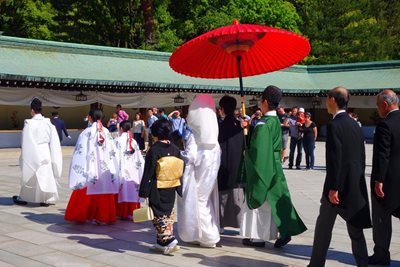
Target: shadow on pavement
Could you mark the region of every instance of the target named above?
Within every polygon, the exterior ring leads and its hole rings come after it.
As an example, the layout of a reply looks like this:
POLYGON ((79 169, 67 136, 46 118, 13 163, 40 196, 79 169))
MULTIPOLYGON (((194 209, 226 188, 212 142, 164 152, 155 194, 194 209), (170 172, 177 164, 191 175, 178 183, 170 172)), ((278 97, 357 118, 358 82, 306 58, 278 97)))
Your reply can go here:
POLYGON ((218 264, 226 266, 249 266, 256 267, 260 266, 267 267, 283 267, 288 265, 281 264, 268 261, 251 259, 242 257, 230 256, 225 255, 223 256, 206 256, 201 254, 195 253, 185 253, 181 255, 185 257, 202 259, 197 263, 202 265, 211 267, 218 266, 218 264))
POLYGON ((10 206, 14 205, 14 203, 12 197, 12 196, 8 197, 0 197, 0 206, 10 206))

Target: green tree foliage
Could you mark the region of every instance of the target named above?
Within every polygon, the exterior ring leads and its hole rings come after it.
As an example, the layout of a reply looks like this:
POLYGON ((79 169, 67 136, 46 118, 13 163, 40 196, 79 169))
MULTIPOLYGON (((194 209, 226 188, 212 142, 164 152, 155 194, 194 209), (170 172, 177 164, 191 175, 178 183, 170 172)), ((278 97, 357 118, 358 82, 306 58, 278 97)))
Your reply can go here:
POLYGON ((291 0, 304 22, 300 27, 303 34, 308 37, 312 46, 312 50, 310 55, 304 62, 307 64, 318 64, 341 63, 399 59, 399 54, 392 53, 395 41, 391 38, 393 37, 398 41, 400 26, 398 16, 396 16, 392 19, 389 18, 391 12, 387 2, 391 2, 397 6, 397 12, 399 11, 400 1, 366 0, 291 0), (393 20, 398 20, 396 24, 393 20), (388 23, 387 19, 392 21, 388 23))
POLYGON ((0 31, 3 31, 5 35, 27 37, 31 38, 52 40, 55 36, 54 32, 58 25, 57 21, 53 18, 56 16, 56 11, 49 1, 21 0, 6 0, 1 2, 0 3, 0 31))

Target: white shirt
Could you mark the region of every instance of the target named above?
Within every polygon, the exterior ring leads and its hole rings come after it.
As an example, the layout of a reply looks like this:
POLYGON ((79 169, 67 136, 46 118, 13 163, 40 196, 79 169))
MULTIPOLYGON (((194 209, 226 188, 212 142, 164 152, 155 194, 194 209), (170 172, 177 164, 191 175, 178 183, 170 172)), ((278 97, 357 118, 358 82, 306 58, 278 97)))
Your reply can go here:
POLYGON ((269 111, 264 114, 266 116, 277 116, 277 112, 274 110, 270 111, 269 111))
POLYGON ((335 115, 334 113, 333 119, 335 119, 335 118, 338 114, 346 112, 345 110, 339 110, 335 115))

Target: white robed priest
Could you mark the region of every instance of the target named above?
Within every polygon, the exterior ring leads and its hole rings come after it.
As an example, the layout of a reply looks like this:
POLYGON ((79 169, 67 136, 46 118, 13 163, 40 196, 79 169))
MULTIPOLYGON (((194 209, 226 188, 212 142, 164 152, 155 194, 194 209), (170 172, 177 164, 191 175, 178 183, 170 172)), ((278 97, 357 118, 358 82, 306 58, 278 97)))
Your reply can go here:
POLYGON ((181 239, 185 242, 197 244, 203 247, 214 248, 220 239, 219 230, 219 202, 217 176, 220 164, 221 151, 218 141, 218 126, 214 101, 210 95, 204 94, 197 96, 189 108, 187 122, 191 129, 191 133, 186 137, 185 150, 181 153, 186 162, 185 170, 182 182, 182 198, 178 198, 178 233, 181 239))
POLYGON ((58 198, 57 179, 61 177, 62 167, 62 155, 61 146, 55 126, 50 121, 50 119, 43 117, 41 113, 42 109, 42 104, 39 99, 34 98, 31 103, 31 112, 32 118, 25 120, 22 136, 20 164, 22 169, 21 188, 19 196, 13 196, 14 203, 25 206, 27 202, 34 203, 40 203, 41 206, 47 206, 54 203, 58 198))

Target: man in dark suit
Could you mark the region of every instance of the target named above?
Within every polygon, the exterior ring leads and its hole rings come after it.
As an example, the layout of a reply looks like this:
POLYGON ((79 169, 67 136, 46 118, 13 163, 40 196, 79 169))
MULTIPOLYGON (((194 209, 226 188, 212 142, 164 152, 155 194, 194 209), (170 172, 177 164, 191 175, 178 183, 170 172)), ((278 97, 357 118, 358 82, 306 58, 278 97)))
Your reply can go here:
POLYGON ((384 90, 377 96, 377 110, 380 116, 383 120, 377 125, 374 137, 373 159, 373 163, 371 179, 371 192, 372 212, 373 226, 374 254, 369 259, 368 263, 371 265, 390 265, 390 254, 389 249, 392 231, 391 215, 400 218, 400 168, 399 164, 400 160, 400 122, 399 99, 397 95, 391 90, 384 90))
POLYGON ((59 112, 52 112, 52 117, 51 122, 56 128, 59 137, 60 143, 63 139, 62 132, 64 132, 64 133, 67 138, 71 138, 69 135, 64 122, 63 120, 59 118, 58 113, 59 112))
POLYGON ((244 193, 238 181, 239 173, 239 168, 243 158, 244 144, 245 146, 243 129, 239 120, 234 117, 234 113, 237 103, 236 99, 230 96, 224 96, 219 100, 220 109, 220 113, 223 120, 219 124, 219 135, 218 139, 221 149, 221 162, 218 174, 218 183, 220 210, 220 232, 223 233, 225 227, 229 227, 240 228, 240 226, 242 219, 244 200, 244 193))
POLYGON ((346 110, 349 99, 349 94, 346 88, 342 87, 337 87, 329 91, 326 103, 328 112, 333 115, 333 120, 329 122, 327 129, 326 152, 326 165, 327 169, 319 215, 316 224, 314 238, 313 248, 309 266, 314 267, 320 267, 325 265, 326 257, 331 239, 333 227, 338 214, 346 221, 348 231, 352 244, 352 251, 358 266, 367 266, 368 258, 368 254, 363 229, 371 227, 371 223, 367 190, 365 178, 365 155, 364 138, 361 129, 355 121, 348 116, 346 110))

